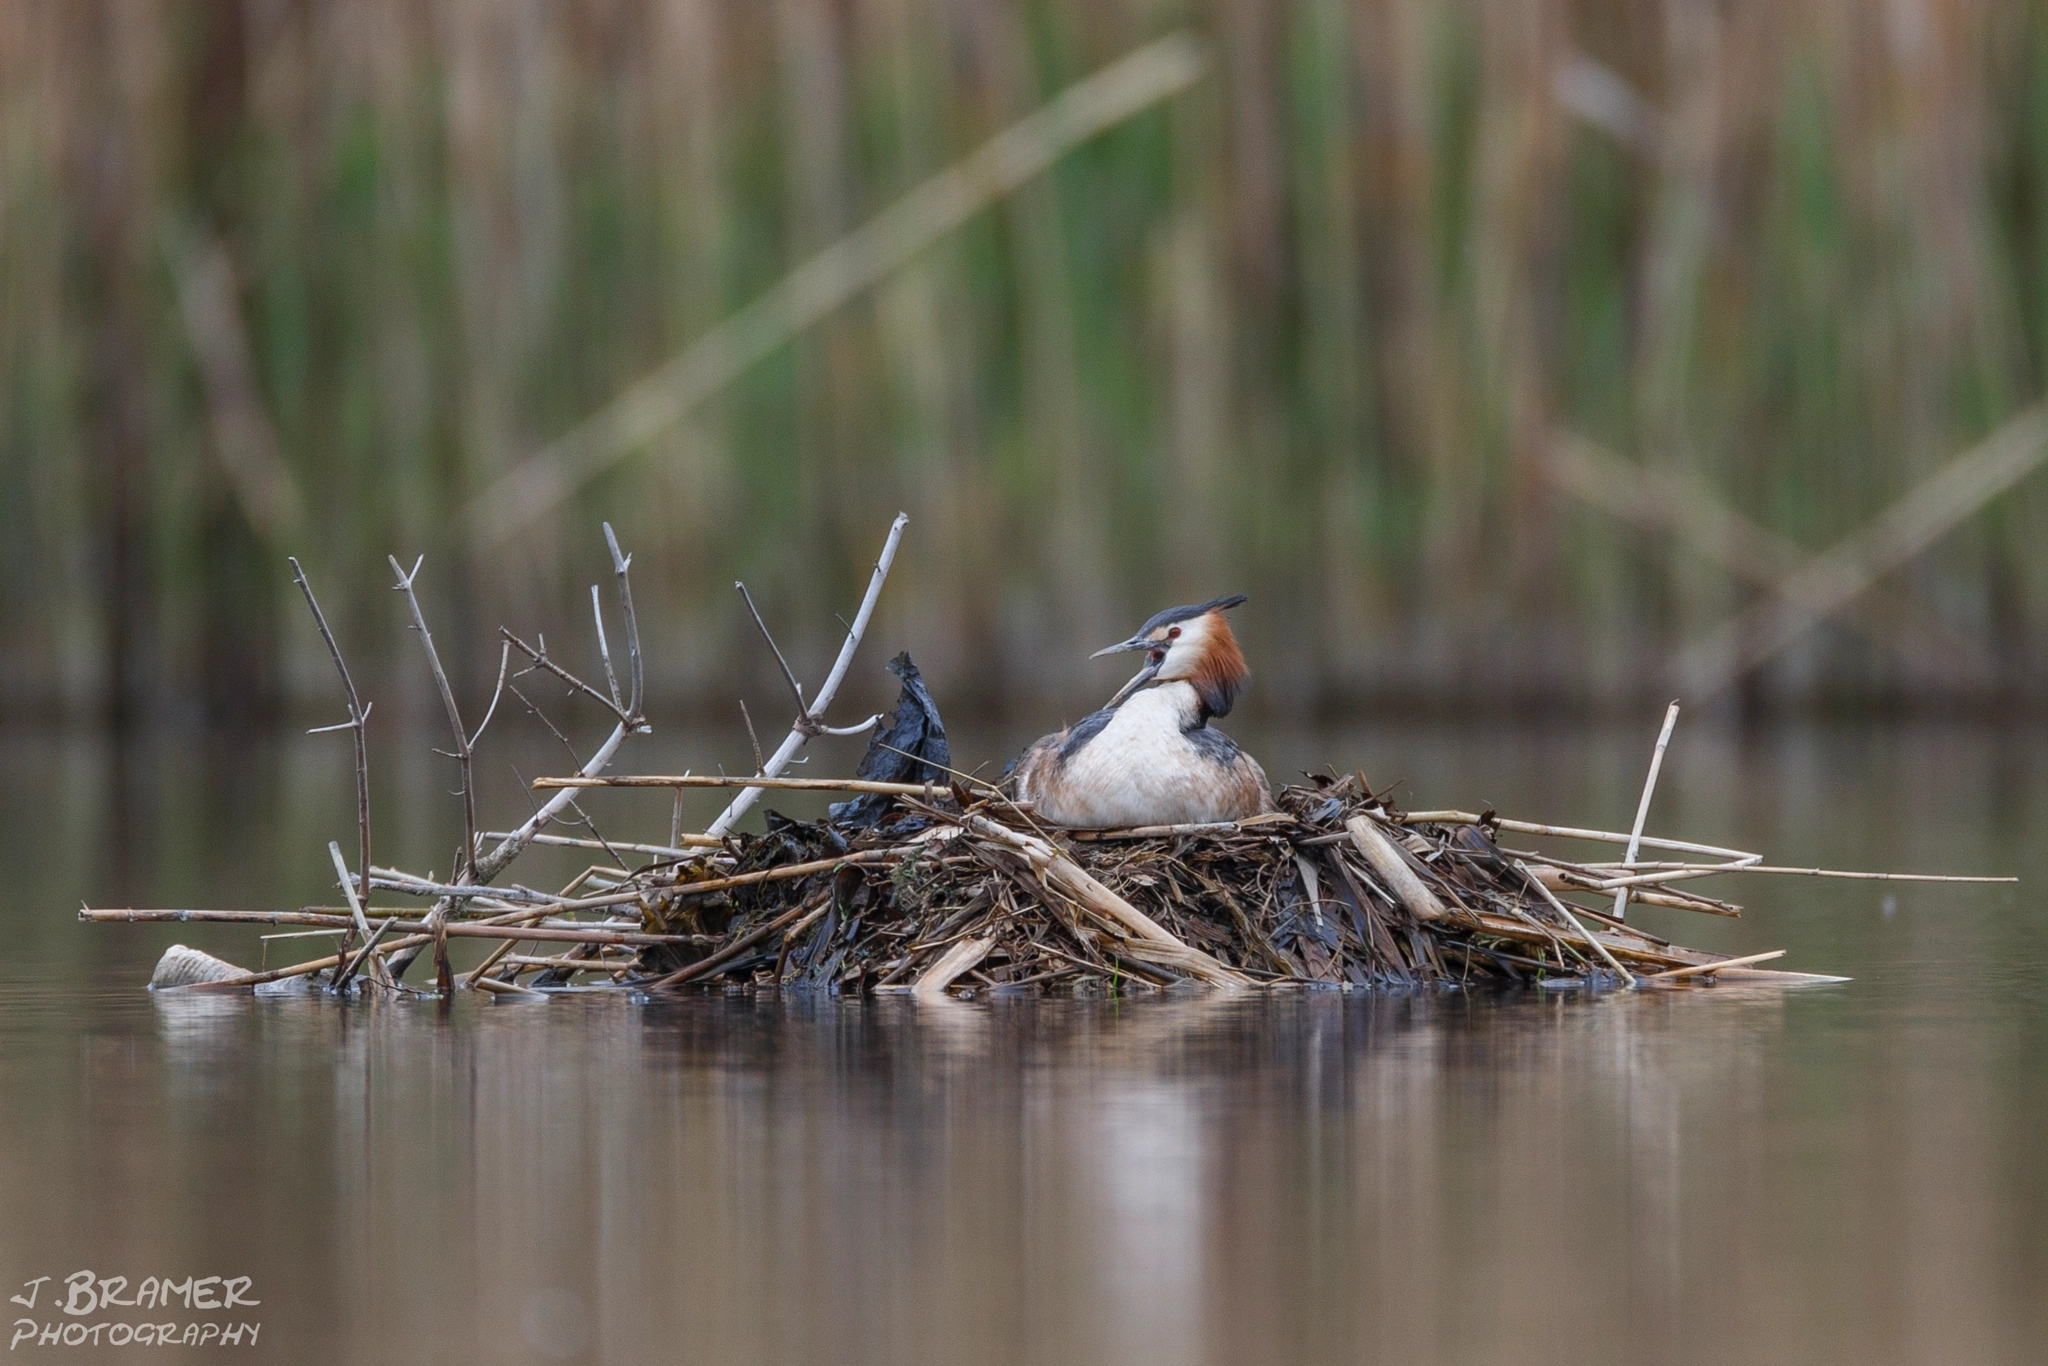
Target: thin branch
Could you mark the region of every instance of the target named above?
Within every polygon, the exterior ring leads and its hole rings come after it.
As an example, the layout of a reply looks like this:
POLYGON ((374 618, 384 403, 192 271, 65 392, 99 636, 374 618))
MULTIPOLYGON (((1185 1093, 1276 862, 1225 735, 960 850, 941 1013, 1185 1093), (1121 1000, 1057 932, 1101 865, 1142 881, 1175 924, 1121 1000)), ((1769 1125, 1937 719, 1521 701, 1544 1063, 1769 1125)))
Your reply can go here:
MULTIPOLYGON (((774 778, 784 769, 811 736, 807 732, 818 725, 844 677, 870 621, 908 521, 907 514, 899 513, 892 525, 859 610, 830 672, 785 740, 760 770, 760 776, 774 778)), ((705 832, 716 837, 729 832, 760 797, 761 788, 750 787, 742 791, 705 832)))
MULTIPOLYGON (((418 601, 414 585, 425 558, 422 554, 408 573, 393 556, 386 556, 397 578, 394 589, 403 594, 416 632, 426 653, 432 676, 444 706, 456 748, 453 755, 459 765, 464 813, 464 861, 473 864, 476 850, 476 820, 473 773, 473 751, 470 737, 460 715, 459 708, 418 601)), ((457 881, 467 880, 459 875, 457 881)))
MULTIPOLYGON (((579 804, 572 800, 568 805, 583 826, 591 832, 597 845, 613 855, 615 862, 624 863, 624 859, 619 857, 613 844, 605 839, 593 820, 579 804)), ((515 687, 514 691, 528 707, 530 713, 541 722, 569 754, 572 761, 577 759, 576 750, 566 735, 533 703, 517 692, 515 687)), ((525 779, 521 776, 520 780, 524 785, 525 779)))
POLYGON ((755 771, 757 775, 763 772, 765 762, 759 740, 744 700, 742 698, 739 703, 749 738, 755 761, 755 771))
MULTIPOLYGON (((613 555, 631 665, 633 689, 626 712, 603 743, 580 768, 578 775, 587 778, 600 774, 629 735, 650 729, 639 713, 642 677, 641 649, 636 616, 632 608, 629 579, 630 557, 622 554, 608 525, 605 534, 613 555)), ((564 791, 554 795, 488 853, 473 862, 471 881, 489 884, 574 799, 574 792, 564 791)), ((597 697, 610 707, 610 700, 563 674, 597 697)), ((527 648, 507 631, 506 638, 523 650, 527 648)), ((526 650, 539 663, 544 657, 542 653, 526 650)))
POLYGON ((616 709, 624 714, 624 701, 620 693, 616 675, 613 666, 604 627, 599 586, 592 583, 590 590, 594 622, 599 650, 613 704, 616 709))
POLYGON ((1661 886, 1667 883, 1726 873, 1803 876, 1830 879, 1927 883, 2015 884, 2020 880, 2012 876, 1974 876, 1838 870, 1815 867, 1766 866, 1759 863, 1738 862, 1711 866, 1696 866, 1593 881, 1587 890, 1606 891, 1644 886, 1661 886))
POLYGON ((370 886, 371 844, 369 772, 365 727, 369 709, 362 705, 341 652, 300 564, 295 557, 288 557, 295 583, 300 587, 340 677, 350 717, 347 727, 353 731, 358 802, 360 889, 361 897, 367 901, 370 886))
MULTIPOLYGON (((377 941, 390 926, 392 920, 388 917, 383 926, 373 934, 369 931, 363 903, 357 896, 345 862, 335 841, 329 841, 330 855, 351 913, 354 928, 364 941, 362 950, 344 971, 338 971, 328 989, 337 993, 345 990, 350 979, 370 957, 377 941)), ((387 986, 392 984, 389 973, 383 970, 383 965, 372 960, 372 978, 387 986)), ((344 939, 341 951, 346 952, 344 939)))
POLYGON ((583 693, 603 705, 624 725, 631 720, 630 713, 605 694, 554 662, 547 652, 543 638, 538 648, 525 642, 508 628, 501 626, 500 633, 504 640, 527 656, 533 663, 534 668, 550 673, 569 685, 572 690, 583 693))
POLYGON ((468 737, 468 743, 472 750, 493 718, 506 684, 510 646, 509 642, 501 645, 501 664, 491 701, 484 717, 474 732, 468 737))
POLYGON ((774 655, 782 674, 795 699, 799 716, 805 716, 810 708, 803 697, 802 690, 787 661, 758 610, 744 582, 736 580, 735 584, 764 639, 774 655))
POLYGON ((644 698, 641 643, 629 581, 630 555, 624 554, 610 524, 602 523, 604 536, 612 558, 624 623, 626 627, 631 679, 631 690, 626 710, 635 723, 641 721, 644 698))

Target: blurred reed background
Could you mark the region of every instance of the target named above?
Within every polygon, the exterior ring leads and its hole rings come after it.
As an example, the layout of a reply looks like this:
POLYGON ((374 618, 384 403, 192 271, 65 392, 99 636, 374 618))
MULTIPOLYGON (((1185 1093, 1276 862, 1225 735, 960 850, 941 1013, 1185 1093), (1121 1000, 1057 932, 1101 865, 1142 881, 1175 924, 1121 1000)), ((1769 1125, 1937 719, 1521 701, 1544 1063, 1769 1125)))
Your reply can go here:
MULTIPOLYGON (((422 590, 441 645, 470 687, 488 687, 499 622, 586 645, 587 585, 605 575, 600 518, 632 549, 657 703, 724 707, 771 668, 729 584, 744 576, 789 644, 813 660, 837 635, 894 511, 914 517, 871 649, 912 648, 949 706, 1085 705, 1118 681, 1078 663, 1158 606, 1242 589, 1258 707, 1611 707, 1660 693, 1673 655, 1755 596, 1678 535, 1595 508, 1545 474, 1560 433, 1704 489, 1793 545, 1820 551, 2038 398, 2048 366, 2048 6, 1915 0, 1217 0, 1213 3, 949 0, 184 0, 15 0, 0 25, 0 712, 134 721, 334 708, 334 681, 283 563, 303 559, 372 697, 427 698, 383 556, 428 554, 422 590), (1194 85, 1082 146, 725 386, 678 424, 492 547, 462 533, 469 501, 809 257, 1086 74, 1177 28, 1197 35, 1211 61, 1194 85)), ((1752 706, 2026 706, 2048 701, 2048 487, 2020 484, 1893 578, 1888 591, 1935 629, 1916 654, 1829 626, 1749 678, 1752 706), (1984 667, 1958 672, 1938 632, 1970 642, 1984 667)))

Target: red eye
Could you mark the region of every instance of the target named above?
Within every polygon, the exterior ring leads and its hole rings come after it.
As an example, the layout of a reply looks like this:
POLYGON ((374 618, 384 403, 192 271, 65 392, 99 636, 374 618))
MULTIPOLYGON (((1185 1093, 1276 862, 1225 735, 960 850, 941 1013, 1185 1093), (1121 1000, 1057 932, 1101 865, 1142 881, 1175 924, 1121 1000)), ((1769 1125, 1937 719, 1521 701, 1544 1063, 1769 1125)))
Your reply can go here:
POLYGON ((1179 638, 1182 633, 1182 629, 1176 626, 1169 629, 1168 636, 1169 640, 1179 638))

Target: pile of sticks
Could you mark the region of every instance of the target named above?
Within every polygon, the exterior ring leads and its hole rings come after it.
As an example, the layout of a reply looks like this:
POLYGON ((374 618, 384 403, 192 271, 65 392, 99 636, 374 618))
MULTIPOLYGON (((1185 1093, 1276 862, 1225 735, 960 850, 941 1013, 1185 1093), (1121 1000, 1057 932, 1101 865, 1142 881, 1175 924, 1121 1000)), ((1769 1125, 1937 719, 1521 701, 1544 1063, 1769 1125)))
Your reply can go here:
POLYGON ((497 688, 481 724, 467 729, 412 588, 420 570, 391 563, 447 714, 463 796, 464 845, 447 880, 372 864, 365 728, 369 715, 302 571, 292 565, 343 685, 356 752, 359 865, 351 872, 337 841, 328 847, 344 904, 274 911, 82 909, 83 921, 215 921, 290 926, 339 938, 334 952, 283 968, 251 971, 178 945, 163 957, 153 987, 209 992, 320 988, 333 993, 453 996, 464 989, 532 1000, 563 991, 652 993, 707 988, 869 994, 1118 994, 1194 985, 1233 989, 1421 989, 1493 984, 1612 986, 1688 985, 1735 976, 1791 982, 1829 979, 1755 968, 1778 952, 1728 958, 1681 947, 1628 920, 1630 902, 1732 917, 1741 908, 1696 890, 1707 875, 1764 874, 1971 882, 2011 880, 1768 867, 1756 853, 1643 834, 1677 704, 1667 714, 1630 833, 1551 826, 1458 811, 1401 812, 1357 775, 1324 777, 1281 791, 1276 810, 1242 822, 1102 831, 1049 829, 1002 787, 953 772, 924 783, 785 778, 782 771, 813 737, 868 733, 881 718, 835 730, 823 720, 868 625, 906 524, 897 517, 831 672, 809 699, 775 649, 799 711, 787 737, 749 776, 608 776, 603 772, 626 739, 645 730, 642 660, 626 555, 606 526, 627 653, 624 688, 614 665, 597 588, 592 593, 603 687, 576 677, 546 651, 505 630, 497 688), (508 689, 512 654, 607 710, 613 731, 572 775, 536 781, 546 799, 514 830, 478 830, 472 780, 474 747, 508 689), (548 827, 581 815, 577 796, 594 787, 654 788, 674 793, 666 842, 632 843, 562 834, 548 827), (765 834, 739 834, 736 823, 767 790, 854 792, 890 799, 876 824, 791 821, 769 811, 765 834), (504 877, 515 859, 538 844, 603 855, 562 887, 544 891, 504 877), (703 832, 682 829, 682 793, 693 788, 735 788, 735 798, 703 832), (1572 859, 1526 845, 1535 840, 1607 843, 1621 858, 1572 859), (482 961, 457 976, 448 942, 486 940, 482 961), (433 987, 407 984, 406 969, 431 948, 433 987))

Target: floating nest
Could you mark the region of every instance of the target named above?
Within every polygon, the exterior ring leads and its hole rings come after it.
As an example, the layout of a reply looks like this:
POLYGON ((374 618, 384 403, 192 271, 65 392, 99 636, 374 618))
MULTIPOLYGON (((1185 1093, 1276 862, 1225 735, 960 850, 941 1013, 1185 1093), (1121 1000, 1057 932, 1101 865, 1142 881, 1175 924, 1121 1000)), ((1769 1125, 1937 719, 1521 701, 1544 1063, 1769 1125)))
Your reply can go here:
MULTIPOLYGON (((179 945, 161 959, 152 986, 197 991, 292 990, 449 996, 462 988, 533 1000, 555 992, 784 991, 858 995, 1119 994, 1195 985, 1239 989, 1426 991, 1482 986, 1688 984, 1737 976, 1786 982, 1834 980, 1754 968, 1777 952, 1728 958, 1680 947, 1626 920, 1631 902, 1730 916, 1740 908, 1696 892, 1696 878, 1735 872, 1940 881, 2011 881, 1763 867, 1756 853, 1641 835, 1676 706, 1666 716, 1632 834, 1582 830, 1454 811, 1402 812, 1358 776, 1320 778, 1279 792, 1275 810, 1239 823, 1088 832, 1050 829, 1008 791, 954 773, 939 712, 906 654, 888 664, 902 682, 894 718, 832 732, 820 721, 866 627, 904 528, 898 516, 831 674, 808 699, 782 666, 801 710, 789 736, 756 777, 602 777, 621 743, 643 731, 641 653, 624 552, 606 527, 626 645, 619 671, 599 629, 603 687, 574 676, 540 646, 505 631, 499 690, 514 652, 614 718, 614 730, 573 776, 535 782, 552 793, 516 831, 478 831, 473 797, 464 796, 465 840, 452 882, 373 865, 364 705, 303 573, 294 571, 343 684, 356 755, 358 867, 351 871, 337 842, 328 849, 346 905, 271 911, 82 909, 82 921, 210 921, 291 925, 338 936, 333 953, 285 967, 248 969, 179 945), (559 834, 580 787, 739 788, 710 829, 650 846, 559 834), (811 737, 876 731, 856 776, 843 782, 777 776, 811 737), (525 850, 549 845, 593 850, 603 858, 555 892, 518 884, 506 874, 525 850), (821 822, 769 816, 761 835, 733 829, 759 795, 780 788, 844 794, 821 822), (1607 861, 1573 861, 1526 845, 1534 838, 1605 843, 1607 861), (480 964, 456 974, 450 942, 472 938, 489 946, 480 964), (431 948, 433 988, 406 984, 407 967, 431 948), (405 908, 369 904, 378 892, 417 900, 405 908)), ((471 756, 499 696, 474 732, 465 728, 412 588, 418 575, 391 561, 452 725, 463 793, 473 793, 471 756)))
MULTIPOLYGON (((1275 812, 1243 823, 1130 832, 1058 832, 1037 826, 1026 808, 957 788, 933 790, 930 801, 906 796, 877 824, 858 829, 770 816, 766 834, 729 838, 720 858, 648 867, 631 874, 645 931, 677 940, 647 947, 616 977, 650 986, 847 993, 1083 995, 1211 985, 1407 991, 1493 984, 1599 983, 1711 967, 1719 957, 1680 947, 1587 903, 1586 890, 1614 877, 1612 866, 1573 863, 1503 845, 1497 817, 1444 812, 1407 817, 1354 776, 1283 789, 1275 812)), ((1641 895, 1722 916, 1737 913, 1730 904, 1671 889, 1641 895)))

